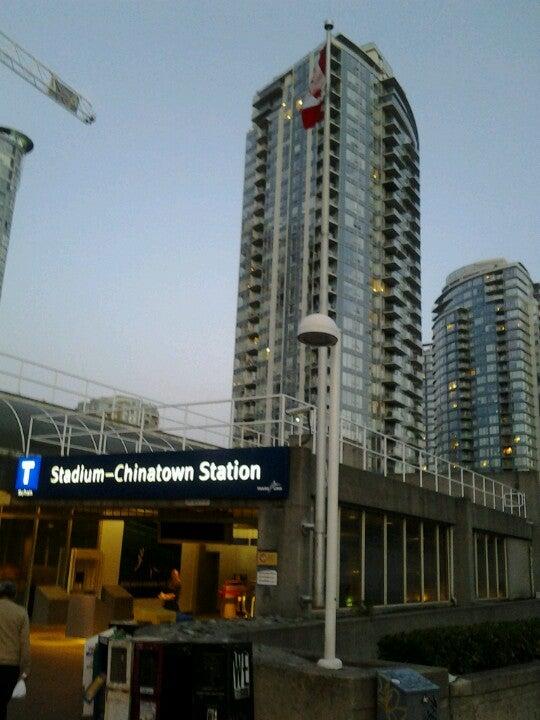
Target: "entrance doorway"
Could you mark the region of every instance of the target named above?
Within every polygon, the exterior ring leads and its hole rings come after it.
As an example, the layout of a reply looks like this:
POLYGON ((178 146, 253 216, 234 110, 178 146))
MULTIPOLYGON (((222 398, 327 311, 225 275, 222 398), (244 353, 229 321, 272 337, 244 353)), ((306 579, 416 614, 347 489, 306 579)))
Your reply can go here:
POLYGON ((218 611, 219 572, 220 558, 220 553, 213 551, 205 551, 200 554, 198 573, 197 602, 197 607, 198 613, 204 615, 208 614, 215 615, 218 611))

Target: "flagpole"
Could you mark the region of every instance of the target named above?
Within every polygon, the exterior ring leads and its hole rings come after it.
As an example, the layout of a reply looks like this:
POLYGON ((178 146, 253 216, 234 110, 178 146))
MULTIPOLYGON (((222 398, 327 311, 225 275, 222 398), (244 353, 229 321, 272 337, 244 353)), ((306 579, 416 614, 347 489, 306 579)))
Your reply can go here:
MULTIPOLYGON (((318 388, 317 405, 318 425, 316 495, 315 510, 315 554, 314 607, 322 607, 324 603, 325 587, 325 545, 326 509, 325 496, 326 492, 327 426, 326 416, 327 412, 327 381, 328 351, 325 346, 318 349, 318 388)), ((326 20, 324 25, 326 33, 325 60, 325 79, 326 83, 324 99, 322 202, 321 217, 320 280, 319 287, 319 312, 328 316, 329 233, 329 182, 330 160, 330 65, 332 21, 326 20)))

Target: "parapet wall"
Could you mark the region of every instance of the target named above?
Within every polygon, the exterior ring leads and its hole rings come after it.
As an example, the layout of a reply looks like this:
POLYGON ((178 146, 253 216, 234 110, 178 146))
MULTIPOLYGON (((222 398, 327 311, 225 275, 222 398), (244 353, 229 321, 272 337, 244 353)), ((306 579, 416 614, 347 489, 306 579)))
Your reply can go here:
MULTIPOLYGON (((274 648, 256 646, 254 650, 255 680, 255 717, 259 720, 324 720, 376 720, 377 714, 376 697, 377 669, 399 665, 381 662, 345 667, 338 671, 321 670, 314 661, 274 648)), ((469 675, 448 683, 448 674, 444 668, 413 667, 440 688, 438 720, 540 720, 540 661, 469 675)))

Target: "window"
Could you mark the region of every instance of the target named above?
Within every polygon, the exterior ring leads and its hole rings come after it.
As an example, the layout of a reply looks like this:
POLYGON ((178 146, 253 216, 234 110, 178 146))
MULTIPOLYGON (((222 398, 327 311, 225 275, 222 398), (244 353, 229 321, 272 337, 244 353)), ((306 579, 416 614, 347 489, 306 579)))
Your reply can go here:
POLYGON ((386 600, 387 604, 400 604, 404 602, 404 580, 403 571, 404 567, 403 558, 404 548, 403 519, 398 517, 387 516, 386 523, 387 572, 387 585, 386 600))
POLYGON ((422 602, 421 581, 421 522, 415 518, 407 518, 406 523, 406 555, 407 577, 407 602, 422 602))
POLYGON ((451 528, 433 522, 391 514, 380 514, 372 511, 342 508, 340 553, 341 561, 340 584, 340 607, 352 607, 362 603, 380 605, 397 605, 405 603, 448 601, 451 595, 451 575, 450 568, 451 528))
POLYGON ((505 598, 507 594, 506 542, 504 537, 486 533, 476 532, 475 539, 476 596, 480 599, 490 599, 505 598))
POLYGON ((361 593, 362 591, 361 582, 362 532, 361 533, 362 517, 362 512, 343 508, 341 514, 340 559, 340 602, 342 606, 349 607, 359 606, 362 601, 361 593))
POLYGON ((373 604, 383 604, 384 600, 383 594, 384 586, 384 547, 383 538, 384 516, 373 513, 365 512, 365 591, 364 598, 366 603, 373 604))

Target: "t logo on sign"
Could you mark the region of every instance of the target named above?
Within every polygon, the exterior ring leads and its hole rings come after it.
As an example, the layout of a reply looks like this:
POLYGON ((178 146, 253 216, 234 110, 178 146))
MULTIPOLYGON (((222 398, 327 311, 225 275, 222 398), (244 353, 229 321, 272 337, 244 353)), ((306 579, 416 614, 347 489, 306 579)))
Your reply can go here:
POLYGON ((17 470, 15 486, 16 490, 33 491, 37 490, 39 482, 40 469, 41 465, 41 456, 29 456, 19 458, 17 470))
POLYGON ((249 652, 234 652, 233 657, 233 675, 234 695, 235 699, 249 698, 250 694, 250 675, 249 652))

